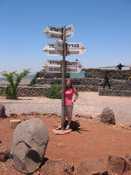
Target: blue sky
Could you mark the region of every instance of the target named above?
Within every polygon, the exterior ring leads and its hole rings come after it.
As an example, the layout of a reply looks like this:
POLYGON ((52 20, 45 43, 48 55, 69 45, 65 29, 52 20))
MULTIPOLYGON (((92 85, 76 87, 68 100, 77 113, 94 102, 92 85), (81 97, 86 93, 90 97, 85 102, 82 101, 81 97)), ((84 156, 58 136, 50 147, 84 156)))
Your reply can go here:
MULTIPOLYGON (((85 66, 92 67, 101 66, 114 65, 120 62, 124 64, 131 64, 131 0, 61 0, 0 0, 0 72, 4 70, 17 70, 25 68, 29 68, 33 71, 40 70, 43 64, 47 58, 56 59, 54 58, 61 59, 61 57, 57 57, 49 56, 42 52, 42 47, 48 43, 49 40, 42 32, 45 27, 49 25, 57 25, 59 26, 73 24, 75 28, 75 33, 70 39, 70 41, 78 42, 82 42, 86 46, 87 50, 86 54, 67 57, 67 59, 72 60, 76 58, 80 59, 81 63, 85 66)), ((50 42, 54 42, 51 39, 50 42)))

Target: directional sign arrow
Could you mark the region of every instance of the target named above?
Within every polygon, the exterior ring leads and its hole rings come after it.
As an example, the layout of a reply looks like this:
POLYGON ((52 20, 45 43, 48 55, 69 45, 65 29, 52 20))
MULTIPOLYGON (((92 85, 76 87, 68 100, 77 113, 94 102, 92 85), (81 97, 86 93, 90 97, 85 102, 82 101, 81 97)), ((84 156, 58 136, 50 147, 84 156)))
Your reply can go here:
MULTIPOLYGON (((76 54, 81 54, 85 52, 86 50, 83 44, 79 43, 68 43, 67 46, 67 55, 76 54)), ((62 43, 58 43, 58 42, 54 44, 49 44, 43 48, 43 52, 44 51, 50 54, 58 54, 62 55, 63 51, 63 45, 62 43)))
POLYGON ((84 45, 81 43, 68 43, 68 48, 73 49, 85 49, 84 45))
POLYGON ((58 55, 56 54, 61 55, 62 55, 63 51, 64 50, 57 50, 54 46, 54 44, 48 44, 50 45, 46 46, 42 49, 43 51, 49 53, 47 54, 51 54, 58 55))
POLYGON ((76 54, 79 55, 84 53, 85 51, 86 50, 82 50, 78 49, 80 50, 69 50, 67 51, 67 55, 72 55, 76 54))
MULTIPOLYGON (((72 54, 70 53, 75 54, 81 54, 85 52, 86 50, 86 49, 82 43, 67 43, 67 54, 72 54)), ((60 40, 56 42, 53 46, 55 49, 61 51, 59 50, 63 50, 63 42, 60 40)))
POLYGON ((82 43, 68 43, 67 46, 67 52, 68 50, 67 54, 83 54, 86 50, 86 49, 82 43))
MULTIPOLYGON (((62 27, 57 27, 49 26, 44 29, 44 33, 46 33, 49 37, 58 38, 62 38, 62 27)), ((67 37, 72 36, 70 35, 74 32, 74 28, 73 25, 70 25, 66 27, 65 30, 65 36, 67 37)))

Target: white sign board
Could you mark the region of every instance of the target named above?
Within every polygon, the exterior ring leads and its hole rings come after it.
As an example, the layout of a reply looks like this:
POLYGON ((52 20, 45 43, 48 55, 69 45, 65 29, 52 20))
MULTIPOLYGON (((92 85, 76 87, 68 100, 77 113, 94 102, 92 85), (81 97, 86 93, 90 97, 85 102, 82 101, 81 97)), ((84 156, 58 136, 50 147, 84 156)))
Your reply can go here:
MULTIPOLYGON (((69 43, 71 44, 67 44, 67 55, 76 54, 80 54, 84 53, 86 49, 85 48, 83 44, 79 43, 69 43)), ((61 45, 53 44, 49 44, 49 45, 44 47, 43 50, 44 51, 50 54, 58 54, 62 55, 63 53, 63 46, 61 45)))
MULTIPOLYGON (((72 54, 70 53, 75 54, 81 54, 86 51, 86 49, 82 43, 68 43, 67 46, 67 53, 72 54)), ((61 51, 59 50, 63 50, 63 42, 61 41, 57 41, 53 46, 55 49, 61 51)))
POLYGON ((81 43, 68 43, 68 47, 71 49, 85 49, 84 45, 81 43))
MULTIPOLYGON (((58 38, 62 38, 63 30, 61 26, 60 28, 58 27, 48 26, 50 27, 46 27, 44 31, 49 37, 58 38)), ((74 32, 74 28, 73 25, 69 25, 71 26, 67 26, 65 29, 65 36, 67 37, 72 36, 70 35, 74 32)))
POLYGON ((67 49, 68 53, 66 54, 81 54, 85 52, 86 50, 86 49, 82 43, 68 43, 67 45, 67 49))
POLYGON ((55 54, 62 55, 63 51, 63 49, 61 50, 56 49, 54 45, 55 44, 49 44, 49 45, 44 47, 43 50, 43 51, 48 53, 49 54, 55 54))

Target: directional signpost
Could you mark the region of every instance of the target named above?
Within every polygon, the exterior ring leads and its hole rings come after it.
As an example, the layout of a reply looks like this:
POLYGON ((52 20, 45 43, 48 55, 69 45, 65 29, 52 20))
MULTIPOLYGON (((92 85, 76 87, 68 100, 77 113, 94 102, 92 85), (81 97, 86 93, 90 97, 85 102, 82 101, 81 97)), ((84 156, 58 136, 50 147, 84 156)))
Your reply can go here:
POLYGON ((66 64, 66 56, 76 54, 80 54, 84 53, 86 49, 85 48, 83 44, 79 43, 68 43, 66 42, 66 38, 71 36, 72 35, 74 31, 74 28, 71 24, 70 26, 58 27, 50 26, 46 27, 44 31, 48 37, 54 38, 58 38, 57 39, 56 43, 52 44, 49 44, 43 48, 44 49, 42 50, 51 55, 61 55, 63 59, 62 60, 62 114, 61 123, 61 127, 64 128, 64 124, 65 110, 65 96, 64 98, 65 90, 65 82, 66 64))

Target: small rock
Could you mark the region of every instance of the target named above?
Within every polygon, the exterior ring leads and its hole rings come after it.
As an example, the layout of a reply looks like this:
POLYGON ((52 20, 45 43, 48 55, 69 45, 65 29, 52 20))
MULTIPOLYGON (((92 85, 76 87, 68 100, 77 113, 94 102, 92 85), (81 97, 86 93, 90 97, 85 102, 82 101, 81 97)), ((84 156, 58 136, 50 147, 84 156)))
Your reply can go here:
POLYGON ((115 125, 116 124, 115 115, 112 109, 111 109, 107 107, 106 109, 105 107, 100 115, 98 115, 99 120, 104 123, 108 124, 112 124, 115 125))
POLYGON ((75 117, 80 118, 88 119, 92 119, 94 118, 90 115, 84 115, 76 114, 75 117))
POLYGON ((40 171, 40 174, 43 175, 73 175, 74 171, 74 167, 69 164, 66 162, 62 160, 48 160, 42 167, 40 171))
POLYGON ((10 157, 10 151, 6 150, 8 151, 0 152, 0 161, 3 162, 7 161, 10 157))
POLYGON ((123 175, 124 171, 125 172, 127 164, 126 165, 126 160, 124 158, 116 156, 109 156, 108 159, 108 165, 107 166, 108 172, 112 174, 115 173, 119 175, 123 175))
POLYGON ((0 118, 6 118, 7 117, 6 113, 6 109, 4 105, 0 104, 0 118))

